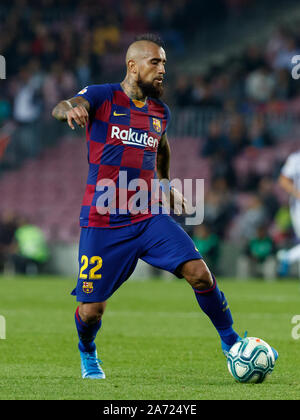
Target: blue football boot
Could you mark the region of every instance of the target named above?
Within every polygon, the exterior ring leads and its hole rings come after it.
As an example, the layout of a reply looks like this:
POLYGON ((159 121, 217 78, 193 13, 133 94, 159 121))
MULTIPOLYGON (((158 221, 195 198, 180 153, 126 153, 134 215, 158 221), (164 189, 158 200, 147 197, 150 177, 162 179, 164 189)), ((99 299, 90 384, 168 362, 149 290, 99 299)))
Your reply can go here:
MULTIPOLYGON (((233 344, 229 344, 231 345, 226 344, 222 339, 221 341, 221 345, 223 353, 226 357, 228 356, 228 352, 229 352, 231 348, 235 343, 233 344)), ((243 339, 239 336, 238 335, 236 342, 238 342, 242 340, 243 339)), ((245 333, 245 337, 246 335, 248 333, 245 333)))
POLYGON ((97 352, 96 350, 92 352, 84 352, 80 351, 81 362, 81 366, 82 378, 97 379, 105 379, 105 374, 100 365, 101 364, 102 364, 101 360, 99 360, 97 356, 97 352))
MULTIPOLYGON (((227 359, 228 353, 230 350, 230 349, 235 343, 231 345, 228 345, 221 340, 221 344, 223 353, 226 357, 227 359)), ((274 355, 275 361, 278 359, 278 352, 274 348, 270 346, 272 350, 274 355)), ((237 342, 241 341, 243 339, 240 337, 238 337, 236 341, 237 342)), ((246 331, 243 338, 246 338, 247 336, 247 331, 246 331)))
POLYGON ((278 350, 275 350, 271 345, 271 348, 273 352, 275 360, 276 361, 277 360, 279 355, 277 351, 278 350))

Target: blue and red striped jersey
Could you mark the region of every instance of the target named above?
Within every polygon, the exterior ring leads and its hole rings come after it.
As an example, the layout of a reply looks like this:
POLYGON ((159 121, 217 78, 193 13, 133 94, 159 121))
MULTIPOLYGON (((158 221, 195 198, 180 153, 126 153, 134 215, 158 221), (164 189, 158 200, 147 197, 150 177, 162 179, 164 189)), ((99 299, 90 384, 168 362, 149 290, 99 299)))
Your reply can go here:
POLYGON ((120 84, 105 84, 101 85, 92 85, 85 88, 76 95, 84 97, 90 104, 90 115, 86 130, 89 168, 86 188, 82 204, 80 219, 80 227, 120 227, 144 220, 153 216, 151 190, 151 180, 157 179, 156 159, 159 142, 162 136, 166 132, 170 117, 170 111, 166 104, 157 99, 148 98, 145 104, 134 101, 126 95, 120 84), (147 196, 147 208, 138 212, 132 203, 136 204, 137 190, 142 196, 143 190, 147 196))

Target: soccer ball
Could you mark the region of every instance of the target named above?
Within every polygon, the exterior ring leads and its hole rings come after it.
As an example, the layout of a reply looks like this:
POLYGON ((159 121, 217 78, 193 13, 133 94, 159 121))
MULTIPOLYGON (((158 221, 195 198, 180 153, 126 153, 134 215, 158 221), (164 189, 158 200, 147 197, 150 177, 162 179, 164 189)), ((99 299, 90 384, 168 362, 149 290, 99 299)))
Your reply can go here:
POLYGON ((259 338, 253 337, 246 337, 233 345, 228 353, 227 359, 227 363, 229 371, 236 381, 244 383, 262 383, 272 372, 275 365, 275 356, 270 346, 266 342, 259 338))

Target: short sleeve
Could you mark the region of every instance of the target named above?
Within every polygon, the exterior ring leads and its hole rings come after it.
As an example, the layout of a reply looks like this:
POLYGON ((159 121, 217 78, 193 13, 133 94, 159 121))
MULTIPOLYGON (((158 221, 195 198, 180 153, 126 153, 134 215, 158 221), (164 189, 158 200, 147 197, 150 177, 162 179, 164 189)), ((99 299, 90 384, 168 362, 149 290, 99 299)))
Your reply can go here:
POLYGON ((286 176, 287 178, 291 178, 291 179, 295 176, 296 168, 296 161, 295 156, 291 155, 287 160, 281 170, 282 175, 286 176))
POLYGON ((92 111, 93 110, 94 110, 101 106, 104 101, 110 98, 110 92, 109 85, 89 85, 91 86, 87 86, 76 94, 75 97, 81 96, 82 97, 86 99, 89 103, 92 111))

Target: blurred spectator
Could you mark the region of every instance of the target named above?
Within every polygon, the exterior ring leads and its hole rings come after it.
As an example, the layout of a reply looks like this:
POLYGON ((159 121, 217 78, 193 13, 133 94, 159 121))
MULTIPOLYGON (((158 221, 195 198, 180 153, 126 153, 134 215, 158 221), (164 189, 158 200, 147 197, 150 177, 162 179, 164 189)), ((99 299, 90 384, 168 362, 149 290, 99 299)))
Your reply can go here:
POLYGON ((246 94, 249 99, 254 101, 258 103, 264 103, 270 100, 273 96, 275 86, 275 82, 274 75, 268 67, 265 65, 252 72, 250 72, 245 81, 245 88, 246 94))
POLYGON ((279 249, 280 248, 288 247, 294 235, 293 230, 289 206, 287 205, 281 205, 274 216, 273 232, 272 233, 273 238, 279 249))
POLYGON ((212 110, 218 111, 222 109, 222 104, 218 98, 214 94, 213 87, 210 82, 203 79, 199 79, 194 87, 192 92, 193 100, 193 105, 198 107, 205 108, 212 110), (200 87, 199 85, 200 82, 200 87))
POLYGON ((263 50, 256 45, 254 43, 253 45, 249 45, 246 49, 244 54, 242 58, 243 66, 247 73, 250 73, 255 71, 265 66, 266 63, 263 54, 263 50))
POLYGON ((222 121, 215 119, 210 124, 208 128, 208 134, 204 141, 204 143, 202 147, 201 154, 204 157, 214 157, 218 155, 222 155, 222 157, 226 160, 231 157, 232 151, 233 150, 232 145, 225 134, 223 130, 222 121))
POLYGON ((176 55, 180 55, 184 53, 185 49, 184 36, 183 38, 182 32, 184 32, 184 26, 186 26, 182 24, 182 16, 185 11, 185 1, 180 0, 176 2, 176 7, 170 2, 163 2, 162 6, 161 15, 161 21, 162 25, 157 28, 162 34, 165 43, 170 46, 176 55))
POLYGON ((232 193, 229 189, 226 180, 223 178, 216 178, 213 182, 206 194, 205 199, 204 213, 205 215, 205 221, 208 225, 213 226, 214 232, 217 235, 223 239, 230 223, 235 215, 236 215, 237 209, 232 193))
POLYGON ((228 140, 231 146, 229 160, 239 155, 249 144, 249 140, 245 122, 244 117, 240 114, 235 114, 229 119, 228 140))
POLYGON ((242 12, 244 8, 253 2, 253 0, 225 0, 225 2, 232 12, 234 12, 236 16, 239 16, 242 12))
POLYGON ((276 277, 277 262, 276 261, 276 248, 273 240, 268 233, 267 225, 258 225, 255 236, 248 239, 243 253, 238 257, 237 264, 237 277, 240 279, 244 279, 261 276, 266 280, 274 280, 276 277))
POLYGON ((293 65, 292 60, 293 56, 298 55, 300 54, 300 50, 297 44, 296 38, 292 35, 287 37, 286 38, 282 48, 279 50, 273 62, 273 68, 276 69, 285 69, 290 71, 292 69, 293 65))
POLYGON ((293 80, 290 75, 289 71, 285 69, 280 69, 276 71, 274 75, 275 79, 275 85, 273 91, 273 98, 278 100, 280 101, 284 101, 288 100, 294 96, 294 95, 297 91, 294 89, 293 80))
POLYGON ((15 215, 10 211, 6 211, 1 215, 0 224, 0 270, 9 271, 9 267, 11 264, 12 256, 14 253, 14 238, 15 232, 17 228, 17 219, 15 215))
POLYGON ((226 160, 225 155, 220 154, 216 154, 211 160, 210 164, 211 174, 212 179, 222 179, 226 182, 226 186, 230 188, 232 192, 236 189, 237 183, 237 177, 236 172, 234 168, 232 160, 226 160))
POLYGON ((206 82, 203 75, 198 75, 193 81, 191 86, 189 87, 191 88, 190 91, 191 98, 193 105, 195 104, 199 104, 202 100, 204 96, 206 82))
MULTIPOLYGON (((99 21, 93 32, 93 51, 96 55, 101 56, 112 50, 116 50, 116 49, 119 44, 121 35, 118 22, 116 18, 112 13, 106 17, 104 22, 99 21)), ((136 11, 134 13, 138 13, 135 6, 131 9, 136 11)), ((129 18, 128 16, 127 24, 132 25, 128 23, 130 18, 129 18)), ((142 30, 143 33, 146 30, 142 30)))
POLYGON ((211 161, 211 173, 213 178, 224 178, 230 188, 234 188, 236 184, 236 175, 232 163, 232 157, 234 153, 233 145, 223 131, 222 120, 213 120, 209 126, 208 131, 208 135, 204 141, 204 143, 202 147, 201 154, 204 157, 209 157, 211 161))
POLYGON ((258 184, 258 196, 263 204, 266 214, 267 219, 269 220, 273 220, 278 210, 280 205, 277 197, 275 193, 274 192, 274 183, 273 181, 270 177, 266 176, 262 178, 261 178, 258 184))
POLYGON ((14 119, 18 124, 19 129, 18 134, 14 139, 14 143, 18 151, 19 155, 26 157, 33 157, 38 154, 42 147, 40 139, 38 122, 42 112, 41 91, 43 78, 38 71, 38 63, 31 62, 19 72, 19 79, 12 86, 12 90, 14 94, 13 115, 14 119))
POLYGON ((15 268, 18 273, 27 274, 36 274, 40 272, 49 258, 49 252, 44 233, 40 228, 29 223, 25 221, 20 221, 19 227, 15 230, 16 251, 14 257, 15 268))
POLYGON ((264 117, 262 114, 258 113, 254 115, 252 120, 248 131, 249 145, 258 148, 268 147, 273 145, 274 141, 273 137, 268 130, 266 126, 264 117))
POLYGON ((192 105, 192 97, 191 86, 189 80, 186 75, 181 75, 176 79, 175 84, 174 92, 175 96, 175 104, 179 107, 187 107, 192 105))
POLYGON ((279 26, 274 28, 273 32, 268 39, 267 43, 265 47, 265 56, 268 63, 272 65, 276 57, 279 53, 281 51, 284 49, 286 40, 287 37, 290 36, 290 32, 288 28, 280 25, 279 26))
POLYGON ((7 98, 3 97, 2 98, 0 94, 0 127, 1 127, 3 123, 11 117, 11 111, 12 113, 11 106, 11 105, 7 98))
POLYGON ((222 72, 214 77, 213 77, 211 82, 212 86, 212 91, 214 96, 218 101, 219 103, 223 104, 223 108, 225 109, 225 104, 226 102, 236 98, 236 89, 234 89, 234 85, 231 72, 229 71, 227 72, 222 72))
POLYGON ((50 116, 50 112, 57 103, 64 98, 68 98, 74 95, 77 85, 76 80, 73 74, 68 70, 64 68, 60 62, 54 62, 51 67, 50 72, 45 78, 43 89, 44 103, 45 109, 50 116))
POLYGON ((19 76, 19 83, 16 87, 13 113, 16 121, 21 124, 30 124, 35 122, 39 117, 41 113, 41 105, 37 99, 41 85, 40 80, 36 79, 31 73, 29 68, 26 67, 20 71, 19 76))
POLYGON ((124 9, 123 29, 128 32, 137 33, 146 33, 149 29, 149 25, 145 15, 143 13, 142 4, 137 1, 131 1, 126 3, 126 13, 124 9))
POLYGON ((79 86, 85 87, 86 86, 90 83, 91 77, 91 70, 89 66, 89 61, 88 56, 82 55, 77 58, 76 63, 76 78, 77 76, 79 86))
POLYGON ((266 211, 260 198, 256 194, 252 194, 249 198, 248 202, 245 208, 238 218, 232 232, 234 237, 242 240, 247 241, 251 240, 256 234, 258 227, 262 225, 267 222, 267 218, 266 211))
POLYGON ((195 227, 192 238, 195 245, 199 252, 203 257, 208 265, 216 274, 218 271, 218 266, 220 247, 220 239, 216 234, 212 232, 211 228, 207 224, 203 223, 195 227))

